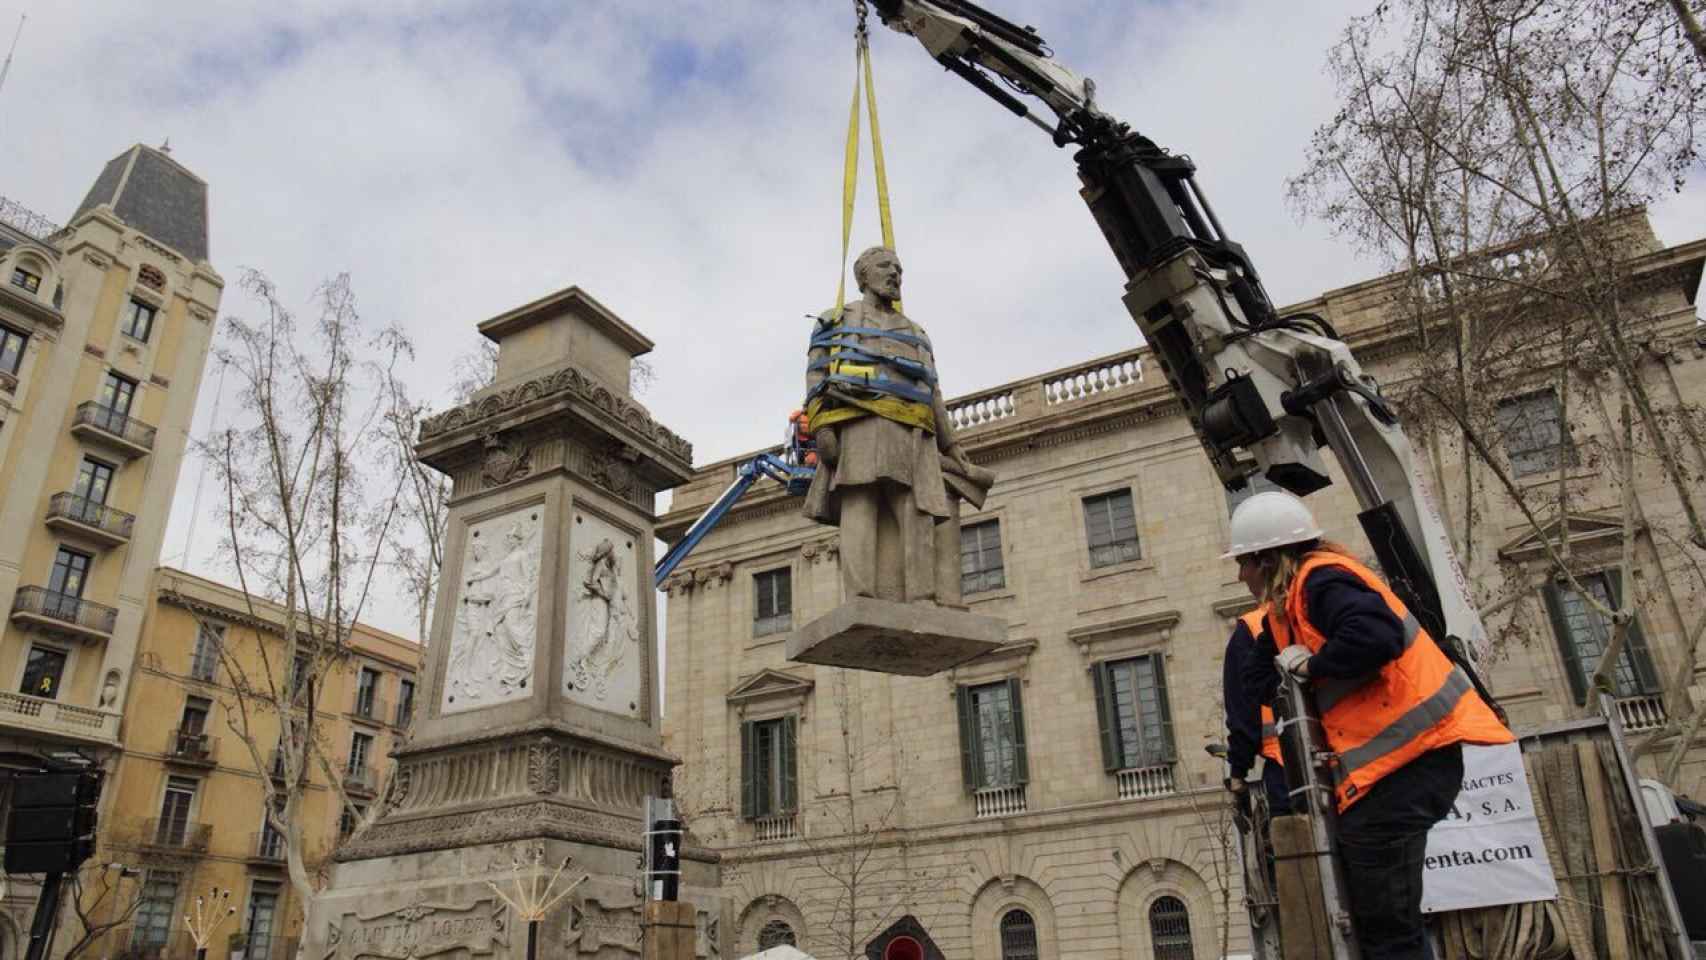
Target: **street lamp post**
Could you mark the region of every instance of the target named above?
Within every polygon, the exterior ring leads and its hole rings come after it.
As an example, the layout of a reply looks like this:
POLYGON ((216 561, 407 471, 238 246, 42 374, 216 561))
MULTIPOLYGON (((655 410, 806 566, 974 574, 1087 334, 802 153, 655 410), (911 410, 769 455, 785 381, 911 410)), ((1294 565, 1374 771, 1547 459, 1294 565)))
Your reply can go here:
POLYGON ((196 960, 206 960, 207 945, 216 931, 236 910, 235 905, 229 905, 231 891, 213 887, 205 898, 199 895, 194 900, 194 915, 186 913, 184 920, 196 947, 196 960))
POLYGON ((513 861, 518 873, 513 879, 511 892, 507 893, 492 880, 487 881, 488 886, 519 918, 527 923, 527 960, 537 960, 537 942, 539 925, 548 912, 589 876, 584 873, 568 882, 560 891, 556 889, 557 883, 573 860, 566 855, 547 881, 544 876, 544 847, 542 843, 533 847, 526 856, 517 855, 513 861), (521 873, 524 869, 530 874, 524 879, 521 873))

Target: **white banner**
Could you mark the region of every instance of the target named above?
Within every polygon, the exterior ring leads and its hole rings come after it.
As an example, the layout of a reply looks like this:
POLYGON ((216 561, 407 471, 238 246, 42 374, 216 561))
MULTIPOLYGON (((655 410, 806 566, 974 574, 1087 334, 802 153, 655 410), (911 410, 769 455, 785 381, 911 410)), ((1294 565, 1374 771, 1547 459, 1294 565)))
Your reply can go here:
POLYGON ((1543 842, 1518 743, 1496 746, 1463 745, 1465 777, 1452 814, 1434 826, 1428 835, 1422 909, 1426 913, 1556 899, 1559 893, 1543 842))

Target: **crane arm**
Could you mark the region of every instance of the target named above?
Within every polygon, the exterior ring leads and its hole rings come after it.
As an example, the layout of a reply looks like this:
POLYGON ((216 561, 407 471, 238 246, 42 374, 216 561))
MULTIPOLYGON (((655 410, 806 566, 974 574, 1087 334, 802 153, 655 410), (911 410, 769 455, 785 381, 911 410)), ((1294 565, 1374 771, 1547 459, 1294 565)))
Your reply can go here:
POLYGON ((1485 633, 1441 519, 1431 506, 1414 454, 1393 412, 1330 322, 1314 314, 1278 315, 1245 248, 1227 236, 1196 179, 1191 159, 1167 151, 1094 104, 1095 83, 1054 62, 1048 46, 1031 27, 1020 27, 966 0, 872 0, 884 24, 919 41, 934 60, 1049 132, 1057 145, 1075 144, 1081 192, 1127 279, 1123 299, 1224 486, 1241 490, 1255 473, 1302 497, 1333 482, 1319 448, 1329 446, 1362 507, 1359 519, 1393 588, 1435 638, 1458 637, 1474 652, 1484 643, 1485 633), (1054 117, 1053 126, 1031 115, 1021 96, 1040 101, 1054 117))

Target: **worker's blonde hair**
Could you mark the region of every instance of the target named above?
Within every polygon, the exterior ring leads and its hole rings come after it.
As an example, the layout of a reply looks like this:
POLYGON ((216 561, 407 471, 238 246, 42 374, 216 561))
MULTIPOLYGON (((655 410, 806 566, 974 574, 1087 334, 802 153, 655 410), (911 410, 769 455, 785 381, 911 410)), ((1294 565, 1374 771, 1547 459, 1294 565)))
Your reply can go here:
POLYGON ((1256 554, 1255 561, 1261 571, 1264 586, 1262 600, 1270 605, 1270 617, 1286 618, 1286 605, 1296 576, 1308 554, 1314 552, 1327 552, 1354 559, 1355 555, 1348 547, 1331 540, 1317 539, 1268 549, 1256 554))

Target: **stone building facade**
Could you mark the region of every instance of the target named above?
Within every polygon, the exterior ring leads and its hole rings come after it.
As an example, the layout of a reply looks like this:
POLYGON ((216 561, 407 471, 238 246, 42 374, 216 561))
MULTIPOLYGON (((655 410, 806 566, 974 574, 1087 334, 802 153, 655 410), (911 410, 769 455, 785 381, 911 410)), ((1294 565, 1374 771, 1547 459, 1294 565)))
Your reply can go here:
MULTIPOLYGON (((911 916, 948 957, 984 959, 1131 957, 1206 960, 1249 950, 1217 762, 1202 749, 1223 737, 1220 658, 1235 617, 1251 605, 1223 551, 1232 496, 1221 488, 1163 379, 1139 349, 961 397, 948 405, 969 451, 1000 478, 984 508, 963 517, 965 586, 971 610, 1008 620, 1007 647, 963 667, 925 679, 816 668, 784 660, 782 637, 841 602, 835 531, 802 520, 798 502, 768 483, 750 493, 668 581, 666 728, 669 748, 687 759, 677 789, 696 835, 723 853, 733 955, 786 941, 825 956, 859 955, 892 924, 911 916)), ((1686 668, 1682 638, 1703 603, 1686 551, 1658 531, 1674 529, 1679 500, 1656 468, 1638 471, 1634 494, 1643 519, 1632 577, 1618 571, 1621 493, 1586 460, 1565 465, 1574 498, 1564 521, 1588 584, 1633 581, 1639 592, 1638 630, 1617 705, 1632 729, 1649 729, 1706 701, 1705 671, 1694 667, 1674 701, 1660 681, 1686 668)), ((1605 627, 1545 576, 1533 532, 1500 488, 1478 486, 1472 585, 1489 600, 1495 583, 1520 585, 1491 611, 1490 682, 1522 729, 1581 714, 1573 691, 1592 669, 1605 627)), ((1631 218, 1628 272, 1642 306, 1640 374, 1666 406, 1706 404, 1706 343, 1696 311, 1706 240, 1662 250, 1642 215, 1631 218)), ((1393 389, 1413 374, 1417 339, 1394 309, 1397 281, 1380 277, 1292 307, 1329 317, 1372 373, 1393 389)), ((1557 469, 1533 448, 1546 440, 1545 383, 1556 362, 1537 357, 1531 383, 1512 379, 1501 456, 1526 486, 1558 482, 1557 469)), ((1601 366, 1583 365, 1567 424, 1575 439, 1612 433, 1617 399, 1601 366)), ((730 481, 743 457, 705 466, 676 495, 659 535, 673 541, 730 481)), ((1415 437, 1448 523, 1461 530, 1463 462, 1450 444, 1415 437)), ((1350 491, 1340 482, 1310 499, 1331 536, 1368 555, 1350 491)), ((1680 773, 1683 789, 1699 797, 1706 767, 1696 747, 1680 773)), ((1706 448, 1683 443, 1688 469, 1706 471, 1706 448)))
MULTIPOLYGON (((277 719, 252 697, 244 704, 234 688, 233 662, 246 682, 261 689, 268 664, 279 684, 286 683, 282 608, 260 600, 253 611, 240 590, 171 568, 157 568, 152 581, 118 757, 105 788, 108 804, 100 824, 98 861, 124 864, 127 876, 112 879, 115 892, 93 914, 96 923, 125 920, 90 947, 93 956, 178 958, 195 953, 181 919, 211 887, 229 891, 237 912, 220 928, 216 948, 241 946, 245 960, 291 960, 301 934, 302 908, 286 877, 285 838, 265 823, 263 777, 282 778, 277 719), (247 739, 235 713, 245 708, 258 712, 247 739), (134 903, 135 909, 126 920, 120 913, 134 903)), ((321 744, 355 809, 347 811, 322 769, 310 769, 302 807, 305 851, 310 875, 318 873, 336 846, 355 831, 385 786, 392 747, 402 740, 415 714, 420 645, 359 623, 350 634, 350 656, 323 672, 316 688, 321 744)), ((68 913, 54 945, 62 951, 84 932, 68 913)))
MULTIPOLYGON (((45 756, 80 754, 95 764, 108 764, 116 751, 146 608, 224 284, 209 262, 207 184, 164 151, 135 145, 108 162, 64 228, 8 200, 0 200, 0 596, 8 616, 0 626, 0 767, 32 766, 45 756)), ((27 930, 37 886, 21 880, 9 885, 0 914, 0 949, 11 955, 27 930)))

